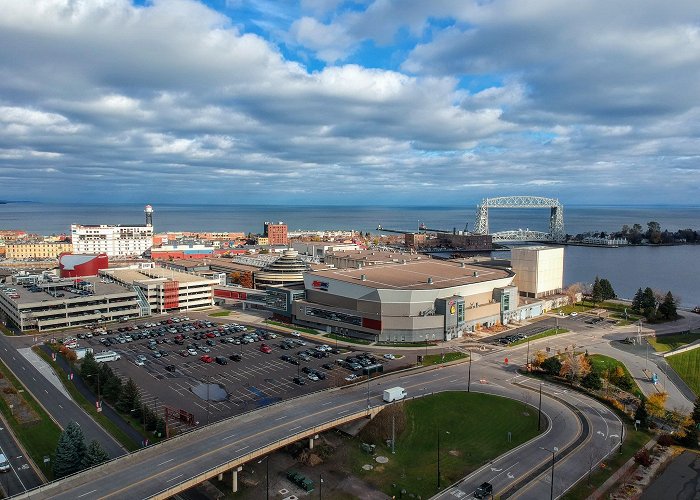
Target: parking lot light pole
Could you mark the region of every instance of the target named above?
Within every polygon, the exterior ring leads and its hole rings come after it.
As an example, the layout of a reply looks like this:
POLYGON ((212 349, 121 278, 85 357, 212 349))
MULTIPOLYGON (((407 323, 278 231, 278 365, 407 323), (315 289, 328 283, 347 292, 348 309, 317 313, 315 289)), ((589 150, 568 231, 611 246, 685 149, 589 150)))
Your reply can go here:
POLYGON ((269 500, 269 463, 270 455, 267 455, 267 456, 258 461, 258 464, 262 463, 263 459, 266 463, 266 499, 269 500))
POLYGON ((367 409, 371 408, 370 407, 370 382, 371 374, 368 369, 367 380, 367 409))
POLYGON ((210 394, 211 376, 208 376, 207 379, 207 425, 209 425, 210 421, 210 394))

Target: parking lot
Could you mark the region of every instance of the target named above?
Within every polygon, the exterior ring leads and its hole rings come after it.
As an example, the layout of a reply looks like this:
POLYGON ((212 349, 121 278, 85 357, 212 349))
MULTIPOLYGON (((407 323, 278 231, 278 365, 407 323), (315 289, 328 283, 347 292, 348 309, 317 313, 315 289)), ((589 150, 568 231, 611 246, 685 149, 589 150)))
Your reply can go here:
POLYGON ((286 399, 327 388, 351 383, 355 379, 362 379, 365 366, 382 371, 401 362, 337 349, 293 335, 285 335, 249 326, 187 318, 181 316, 158 321, 148 321, 112 326, 107 333, 88 338, 82 333, 77 340, 80 346, 92 347, 96 355, 105 350, 112 350, 122 358, 108 363, 122 379, 132 378, 141 389, 142 401, 162 414, 164 405, 176 411, 183 410, 194 415, 194 420, 201 424, 214 421, 286 399))

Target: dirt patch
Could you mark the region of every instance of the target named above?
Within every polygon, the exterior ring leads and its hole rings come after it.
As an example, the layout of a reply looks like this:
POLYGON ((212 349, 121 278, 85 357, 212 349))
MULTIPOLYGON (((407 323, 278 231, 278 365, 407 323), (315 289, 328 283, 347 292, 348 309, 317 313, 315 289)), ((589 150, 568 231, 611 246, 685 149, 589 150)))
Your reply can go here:
POLYGON ((29 406, 22 396, 8 379, 0 374, 0 395, 6 403, 11 409, 12 414, 17 422, 21 424, 29 424, 41 421, 38 414, 29 406))
POLYGON ((448 451, 448 454, 452 456, 458 457, 462 455, 462 452, 458 450, 452 450, 448 451))

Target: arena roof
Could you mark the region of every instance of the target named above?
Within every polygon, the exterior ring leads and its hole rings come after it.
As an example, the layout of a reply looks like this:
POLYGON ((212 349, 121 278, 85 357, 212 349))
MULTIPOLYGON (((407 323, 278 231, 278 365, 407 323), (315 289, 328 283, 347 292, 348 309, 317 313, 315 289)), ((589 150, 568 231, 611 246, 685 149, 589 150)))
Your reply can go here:
POLYGON ((316 277, 333 279, 378 289, 396 289, 423 290, 440 289, 485 282, 508 278, 515 275, 512 271, 434 259, 428 259, 397 264, 386 264, 379 266, 365 267, 361 269, 348 269, 320 271, 307 273, 316 277))

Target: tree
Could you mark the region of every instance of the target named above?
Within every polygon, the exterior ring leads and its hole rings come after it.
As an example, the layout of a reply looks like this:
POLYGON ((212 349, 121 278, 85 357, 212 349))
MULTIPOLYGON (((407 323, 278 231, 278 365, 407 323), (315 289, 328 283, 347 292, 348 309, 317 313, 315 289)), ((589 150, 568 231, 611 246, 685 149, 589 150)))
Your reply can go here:
POLYGON ((82 468, 87 468, 95 466, 101 464, 109 459, 109 455, 102 447, 98 441, 94 440, 93 439, 87 447, 85 454, 82 460, 82 468))
POLYGON ((666 392, 652 394, 648 397, 646 405, 649 415, 659 418, 663 418, 665 415, 665 404, 668 396, 666 392))
POLYGON ((82 430, 77 423, 71 421, 65 428, 60 437, 56 448, 53 466, 53 470, 55 478, 60 478, 81 471, 82 461, 86 449, 82 430))
POLYGON ((603 296, 599 277, 596 275, 591 291, 591 299, 594 304, 601 302, 603 300, 603 296))
POLYGON ((546 353, 540 350, 535 353, 535 354, 532 360, 531 361, 533 367, 540 367, 547 357, 546 353))
POLYGON ((572 380, 585 376, 591 371, 590 363, 583 354, 575 355, 572 353, 567 353, 565 357, 564 361, 561 365, 560 372, 559 374, 572 380))
POLYGON ((122 383, 118 378, 114 377, 110 377, 104 382, 101 378, 102 388, 102 395, 108 402, 112 403, 116 403, 120 398, 122 390, 122 383))
POLYGON ((574 304, 578 301, 583 289, 582 283, 573 283, 564 290, 564 294, 569 298, 569 304, 574 304))
POLYGON ((586 388, 596 390, 600 390, 602 387, 602 382, 598 374, 590 372, 584 376, 581 381, 581 385, 586 388))
POLYGON ((133 409, 139 408, 141 405, 140 396, 138 387, 130 377, 122 389, 119 398, 116 404, 118 410, 124 413, 128 413, 133 409))
POLYGON ((657 244, 661 242, 661 227, 659 223, 655 221, 651 221, 647 223, 648 229, 646 233, 646 237, 650 243, 657 244))
POLYGON ((665 319, 672 320, 677 318, 677 308, 676 303, 673 296, 669 290, 665 296, 663 300, 659 305, 658 310, 659 314, 665 319))
POLYGON ((635 421, 639 421, 640 428, 647 428, 649 423, 648 420, 649 415, 646 407, 646 403, 643 399, 635 412, 635 416, 634 417, 635 421))
POLYGON ((609 280, 605 279, 600 279, 600 285, 602 297, 602 300, 607 300, 616 299, 617 296, 609 280))
POLYGON ((692 418, 696 425, 700 423, 700 396, 696 398, 692 414, 691 413, 692 418))
POLYGON ((646 287, 642 295, 640 311, 647 319, 651 319, 655 316, 657 303, 656 298, 653 291, 650 287, 646 287))
POLYGON ((642 308, 643 292, 641 288, 639 288, 635 294, 632 301, 632 310, 637 313, 641 313, 642 308))
POLYGON ((94 386, 97 382, 96 380, 99 367, 98 363, 95 360, 93 353, 88 352, 83 359, 81 364, 80 371, 81 378, 87 382, 90 386, 94 386))
POLYGON ((541 364, 542 369, 549 374, 553 375, 557 375, 560 373, 562 365, 561 361, 555 356, 551 356, 543 361, 541 364))

